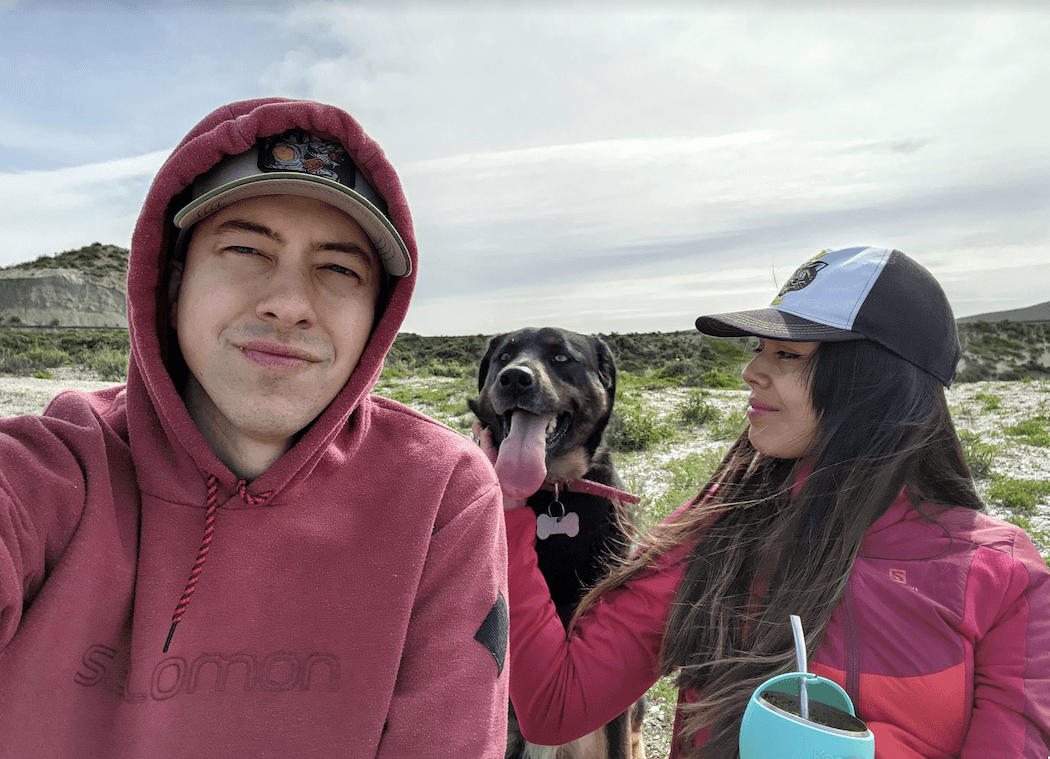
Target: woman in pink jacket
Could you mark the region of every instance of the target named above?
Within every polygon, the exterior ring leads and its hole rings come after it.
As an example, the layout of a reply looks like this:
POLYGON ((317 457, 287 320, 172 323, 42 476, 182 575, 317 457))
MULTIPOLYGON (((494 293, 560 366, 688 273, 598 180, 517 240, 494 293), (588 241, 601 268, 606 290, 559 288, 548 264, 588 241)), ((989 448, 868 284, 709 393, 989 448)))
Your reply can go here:
POLYGON ((735 757, 744 706, 757 686, 774 675, 796 670, 789 615, 800 614, 807 636, 810 671, 840 683, 875 736, 876 756, 885 759, 964 757, 1045 759, 1050 753, 1050 570, 1022 529, 983 514, 944 399, 961 352, 951 307, 931 274, 901 252, 872 247, 823 252, 804 264, 764 310, 700 317, 696 327, 710 336, 757 336, 757 353, 742 374, 751 392, 748 430, 737 440, 702 493, 653 531, 628 564, 618 568, 583 601, 567 638, 535 562, 535 514, 505 495, 510 564, 511 696, 522 731, 532 743, 555 746, 581 737, 623 711, 664 674, 675 673, 681 687, 671 756, 735 757))

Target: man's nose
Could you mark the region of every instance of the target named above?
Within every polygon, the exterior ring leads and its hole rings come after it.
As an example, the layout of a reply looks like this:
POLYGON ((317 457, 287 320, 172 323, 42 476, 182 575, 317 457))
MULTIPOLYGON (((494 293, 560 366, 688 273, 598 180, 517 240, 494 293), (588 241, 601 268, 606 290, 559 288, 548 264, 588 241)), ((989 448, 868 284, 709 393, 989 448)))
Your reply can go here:
POLYGON ((266 288, 257 304, 257 315, 265 321, 276 321, 284 328, 312 326, 316 319, 311 284, 307 276, 296 267, 279 267, 267 279, 266 288))

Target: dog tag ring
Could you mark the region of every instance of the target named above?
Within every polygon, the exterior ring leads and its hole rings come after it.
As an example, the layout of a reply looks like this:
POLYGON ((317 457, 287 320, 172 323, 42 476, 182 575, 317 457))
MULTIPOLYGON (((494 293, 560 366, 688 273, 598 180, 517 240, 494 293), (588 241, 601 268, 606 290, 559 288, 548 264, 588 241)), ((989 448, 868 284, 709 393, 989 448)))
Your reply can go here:
POLYGON ((559 494, 558 484, 554 484, 554 498, 549 505, 546 514, 537 515, 537 538, 543 541, 556 534, 563 534, 570 538, 576 537, 579 533, 579 516, 574 512, 567 512, 563 504, 558 500, 559 494), (554 513, 556 505, 560 514, 556 517, 554 513))

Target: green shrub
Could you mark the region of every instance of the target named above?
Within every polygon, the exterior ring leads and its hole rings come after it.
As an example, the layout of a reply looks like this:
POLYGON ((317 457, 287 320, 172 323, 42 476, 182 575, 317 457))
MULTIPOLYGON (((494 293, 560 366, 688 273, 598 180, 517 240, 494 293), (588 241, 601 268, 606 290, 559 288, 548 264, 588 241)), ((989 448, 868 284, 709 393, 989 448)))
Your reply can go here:
POLYGON ((31 376, 38 372, 69 364, 73 361, 69 354, 60 349, 48 346, 38 346, 32 345, 24 349, 6 350, 0 351, 0 371, 19 376, 31 376))
POLYGON ((675 433, 674 427, 660 417, 642 401, 633 396, 625 395, 618 399, 606 430, 606 441, 612 450, 624 452, 647 450, 656 443, 673 437, 675 433))
POLYGON ((739 374, 736 374, 717 369, 706 372, 702 375, 702 379, 704 386, 715 389, 730 389, 735 390, 742 389, 745 385, 739 374))
POLYGON ((732 412, 716 423, 710 426, 711 436, 716 440, 735 440, 744 430, 748 426, 748 421, 745 407, 735 412, 732 412))
POLYGON ((86 365, 97 373, 102 380, 109 381, 124 381, 127 377, 129 354, 123 351, 109 348, 101 350, 87 357, 86 365))
POLYGON ((59 348, 51 347, 34 347, 26 353, 27 359, 31 364, 41 368, 53 368, 69 364, 71 361, 71 356, 65 351, 59 348))
POLYGON ((983 479, 991 477, 992 467, 1000 450, 999 446, 983 442, 980 434, 967 430, 959 430, 958 434, 963 454, 973 477, 983 479))
POLYGON ((43 370, 34 372, 32 376, 37 379, 53 379, 54 375, 51 371, 47 370, 43 370))
POLYGON ((701 391, 694 391, 676 405, 675 414, 682 424, 689 426, 696 426, 719 421, 722 416, 721 412, 713 405, 707 402, 708 393, 701 391))

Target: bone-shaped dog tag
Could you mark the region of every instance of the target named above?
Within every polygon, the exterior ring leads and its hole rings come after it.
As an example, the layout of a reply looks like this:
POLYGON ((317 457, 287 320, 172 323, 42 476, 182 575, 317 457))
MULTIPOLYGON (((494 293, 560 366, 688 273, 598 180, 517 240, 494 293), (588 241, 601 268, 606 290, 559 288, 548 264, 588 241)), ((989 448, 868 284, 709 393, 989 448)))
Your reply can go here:
POLYGON ((561 517, 556 518, 546 514, 537 515, 537 539, 544 540, 555 534, 563 534, 571 538, 579 535, 579 516, 574 512, 570 512, 561 517))

